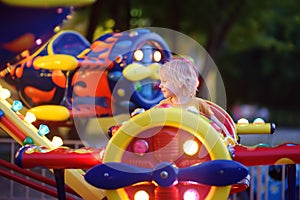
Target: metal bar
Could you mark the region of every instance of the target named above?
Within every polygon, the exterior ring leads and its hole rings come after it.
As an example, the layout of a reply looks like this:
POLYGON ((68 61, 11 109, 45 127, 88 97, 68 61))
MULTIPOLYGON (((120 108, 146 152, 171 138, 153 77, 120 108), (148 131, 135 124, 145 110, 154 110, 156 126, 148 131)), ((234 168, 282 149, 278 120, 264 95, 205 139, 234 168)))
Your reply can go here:
POLYGON ((287 168, 288 188, 288 199, 291 200, 296 199, 296 165, 294 164, 290 164, 285 168, 287 168))
POLYGON ((58 198, 60 200, 66 200, 65 184, 64 177, 64 169, 55 169, 53 170, 54 172, 55 178, 57 186, 57 190, 58 198))
POLYGON ((2 176, 10 179, 20 183, 24 185, 26 185, 32 188, 45 193, 54 197, 57 197, 57 195, 56 191, 48 188, 49 187, 44 187, 39 184, 38 184, 34 182, 18 176, 15 174, 9 172, 2 169, 0 169, 0 175, 2 176))
POLYGON ((281 187, 282 185, 281 190, 281 199, 284 200, 285 200, 285 183, 286 185, 285 180, 286 176, 285 178, 286 165, 282 165, 282 176, 281 187))

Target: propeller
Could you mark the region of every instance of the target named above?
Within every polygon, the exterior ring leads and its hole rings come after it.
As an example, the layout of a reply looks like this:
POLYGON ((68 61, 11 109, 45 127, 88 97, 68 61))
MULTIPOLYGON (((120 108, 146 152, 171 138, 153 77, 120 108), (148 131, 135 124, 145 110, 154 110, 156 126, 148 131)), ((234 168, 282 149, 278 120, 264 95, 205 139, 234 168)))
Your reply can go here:
POLYGON ((146 66, 136 63, 132 63, 125 67, 123 71, 123 76, 128 80, 135 82, 148 78, 155 80, 159 79, 158 72, 161 66, 160 64, 156 63, 146 66))
POLYGON ((85 180, 92 185, 98 188, 105 189, 116 189, 121 188, 145 181, 149 182, 154 181, 161 187, 167 187, 172 185, 176 181, 191 181, 206 185, 215 186, 227 186, 238 182, 248 175, 248 171, 245 166, 238 162, 230 160, 213 160, 193 166, 184 168, 178 168, 171 163, 165 162, 160 163, 153 169, 143 168, 123 163, 111 162, 98 165, 88 170, 85 176, 85 180))

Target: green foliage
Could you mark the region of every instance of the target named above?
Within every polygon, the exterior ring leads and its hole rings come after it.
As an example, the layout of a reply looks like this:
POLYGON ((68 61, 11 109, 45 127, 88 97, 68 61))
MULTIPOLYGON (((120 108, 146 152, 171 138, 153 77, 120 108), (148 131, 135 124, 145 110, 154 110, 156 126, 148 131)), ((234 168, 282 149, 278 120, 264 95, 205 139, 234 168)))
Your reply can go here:
POLYGON ((294 8, 299 7, 299 3, 295 1, 276 1, 268 3, 264 9, 240 20, 230 31, 220 51, 219 64, 226 86, 230 106, 236 102, 247 103, 253 103, 268 106, 271 110, 272 116, 275 120, 279 120, 286 125, 299 125, 300 118, 298 104, 300 101, 299 89, 300 83, 300 70, 298 60, 300 53, 300 46, 299 39, 300 31, 299 20, 300 16, 298 10, 294 8))
MULTIPOLYGON (((154 0, 150 1, 136 0, 125 0, 109 1, 101 0, 102 3, 89 19, 97 19, 98 26, 102 27, 103 33, 107 28, 104 24, 109 20, 114 20, 114 25, 112 29, 121 31, 142 26, 153 26, 174 29, 193 38, 207 50, 219 68, 226 88, 229 108, 236 102, 263 105, 271 109, 274 116, 289 113, 300 113, 297 109, 300 98, 299 90, 300 82, 300 68, 298 62, 300 55, 300 15, 299 11, 300 1, 292 0, 253 0, 249 1, 243 0, 206 0, 202 1, 188 0, 183 1, 175 0, 154 0)), ((294 124, 289 120, 287 124, 294 124)), ((296 114, 290 116, 298 116, 296 114)))

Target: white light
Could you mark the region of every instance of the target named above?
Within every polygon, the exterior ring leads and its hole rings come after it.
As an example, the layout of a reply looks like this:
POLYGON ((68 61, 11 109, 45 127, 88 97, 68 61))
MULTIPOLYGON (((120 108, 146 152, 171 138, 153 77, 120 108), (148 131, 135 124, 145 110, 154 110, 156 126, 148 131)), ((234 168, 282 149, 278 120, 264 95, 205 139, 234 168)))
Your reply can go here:
POLYGON ((144 55, 143 56, 143 51, 141 50, 136 50, 134 53, 134 57, 136 61, 141 61, 142 60, 144 55))
POLYGON ((34 122, 35 120, 36 122, 36 117, 33 113, 29 112, 27 112, 24 118, 24 121, 30 124, 34 122))
POLYGON ((188 141, 184 142, 183 147, 183 149, 185 153, 186 154, 191 156, 197 153, 199 149, 199 146, 196 141, 192 140, 186 140, 188 141))
POLYGON ((239 124, 249 124, 249 121, 247 119, 243 118, 240 119, 236 122, 239 124))
POLYGON ((0 88, 0 97, 3 101, 4 100, 10 97, 11 95, 10 91, 8 89, 0 88))
POLYGON ((185 191, 184 194, 183 199, 186 200, 199 200, 200 198, 200 196, 198 192, 194 189, 189 189, 185 191))
POLYGON ((155 51, 153 55, 153 59, 156 63, 157 62, 161 61, 162 55, 160 51, 155 51))
POLYGON ((42 44, 42 39, 38 38, 35 42, 36 42, 36 46, 37 44, 38 46, 42 44))
POLYGON ((252 122, 255 124, 263 124, 266 122, 261 118, 257 118, 252 122))
POLYGON ((63 141, 60 137, 56 136, 55 135, 52 139, 52 143, 55 149, 56 148, 57 148, 63 145, 63 141))
POLYGON ((150 198, 149 194, 145 191, 143 190, 139 190, 141 191, 136 192, 134 196, 134 200, 149 200, 150 198))

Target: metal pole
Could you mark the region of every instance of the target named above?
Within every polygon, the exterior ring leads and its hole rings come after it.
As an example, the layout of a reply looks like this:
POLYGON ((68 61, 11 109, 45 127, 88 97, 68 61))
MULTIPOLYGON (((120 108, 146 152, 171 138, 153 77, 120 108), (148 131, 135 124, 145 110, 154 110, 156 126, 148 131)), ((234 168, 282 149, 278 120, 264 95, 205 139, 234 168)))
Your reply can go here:
POLYGON ((286 170, 287 168, 288 188, 288 200, 292 200, 296 199, 296 165, 294 164, 288 164, 286 170))
POLYGON ((64 169, 55 169, 53 170, 54 172, 57 188, 58 198, 60 200, 66 200, 65 186, 64 175, 64 169))

